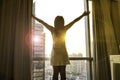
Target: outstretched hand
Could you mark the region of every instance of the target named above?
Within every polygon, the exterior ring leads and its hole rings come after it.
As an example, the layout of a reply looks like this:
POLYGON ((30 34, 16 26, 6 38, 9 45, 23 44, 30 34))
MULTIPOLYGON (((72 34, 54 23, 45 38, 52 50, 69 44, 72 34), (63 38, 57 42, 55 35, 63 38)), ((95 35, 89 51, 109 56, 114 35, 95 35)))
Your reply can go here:
POLYGON ((83 15, 85 16, 90 14, 90 11, 84 11, 83 15))

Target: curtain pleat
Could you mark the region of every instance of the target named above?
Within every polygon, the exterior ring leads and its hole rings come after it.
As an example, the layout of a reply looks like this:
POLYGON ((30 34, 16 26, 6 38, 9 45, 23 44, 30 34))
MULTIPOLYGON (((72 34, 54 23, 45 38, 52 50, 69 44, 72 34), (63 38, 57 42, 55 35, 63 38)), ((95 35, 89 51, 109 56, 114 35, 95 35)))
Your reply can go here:
MULTIPOLYGON (((120 56, 120 47, 119 49, 120 43, 120 36, 119 38, 120 34, 120 0, 113 0, 111 3, 111 14, 112 22, 113 26, 116 26, 114 28, 116 36, 115 34, 115 37, 116 39, 119 52, 119 54, 120 56)), ((114 53, 117 54, 118 54, 118 53, 114 53)))
POLYGON ((0 3, 1 4, 0 7, 0 80, 31 80, 31 51, 32 51, 30 47, 31 47, 30 41, 31 35, 29 34, 31 30, 31 16, 32 4, 32 0, 1 0, 0 3))
POLYGON ((110 64, 109 55, 114 54, 119 54, 119 52, 116 39, 114 29, 114 27, 111 15, 111 0, 92 0, 93 2, 93 24, 94 28, 93 29, 94 33, 95 49, 94 61, 95 67, 94 65, 95 71, 94 80, 111 80, 111 75, 110 64))

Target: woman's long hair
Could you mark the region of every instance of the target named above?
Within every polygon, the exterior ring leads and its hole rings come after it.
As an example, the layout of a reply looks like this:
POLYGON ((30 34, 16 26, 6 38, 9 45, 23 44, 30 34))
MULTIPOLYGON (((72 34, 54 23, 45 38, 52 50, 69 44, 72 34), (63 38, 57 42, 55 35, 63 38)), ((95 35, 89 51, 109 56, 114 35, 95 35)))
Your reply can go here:
POLYGON ((56 29, 62 29, 64 26, 64 18, 62 16, 58 16, 55 18, 54 25, 56 29))

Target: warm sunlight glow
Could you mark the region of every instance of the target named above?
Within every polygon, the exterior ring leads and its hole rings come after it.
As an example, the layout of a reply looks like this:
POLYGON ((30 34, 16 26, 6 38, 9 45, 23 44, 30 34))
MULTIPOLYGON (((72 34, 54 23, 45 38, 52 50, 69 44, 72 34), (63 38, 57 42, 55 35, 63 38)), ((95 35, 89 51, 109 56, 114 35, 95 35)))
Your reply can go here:
MULTIPOLYGON (((65 25, 67 24, 79 16, 85 11, 84 4, 84 0, 35 0, 36 4, 35 13, 37 17, 43 20, 49 24, 50 25, 54 26, 54 18, 59 15, 64 17, 65 21, 65 25)), ((86 48, 85 31, 85 18, 82 18, 81 20, 74 24, 72 28, 70 28, 67 32, 66 38, 66 42, 67 50, 69 55, 74 54, 80 54, 78 53, 85 55, 86 55, 86 48)), ((46 37, 45 41, 46 45, 45 50, 46 57, 47 56, 49 55, 50 57, 52 47, 52 43, 53 43, 51 34, 45 27, 44 29, 46 37)))
POLYGON ((33 41, 35 44, 40 42, 40 36, 35 35, 33 38, 33 41))

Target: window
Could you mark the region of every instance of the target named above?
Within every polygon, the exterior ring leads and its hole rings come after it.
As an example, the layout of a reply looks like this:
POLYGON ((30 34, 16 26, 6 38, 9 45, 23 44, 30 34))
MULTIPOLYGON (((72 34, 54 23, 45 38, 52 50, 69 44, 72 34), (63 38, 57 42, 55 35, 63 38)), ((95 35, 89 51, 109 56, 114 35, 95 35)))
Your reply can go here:
MULTIPOLYGON (((68 30, 70 31, 67 31, 66 42, 67 49, 70 59, 71 64, 67 66, 66 70, 67 80, 92 80, 92 55, 93 51, 92 26, 92 8, 92 3, 91 1, 85 2, 88 0, 33 0, 34 5, 33 6, 33 13, 38 17, 45 21, 51 25, 54 25, 54 18, 58 15, 59 15, 63 16, 65 20, 65 24, 69 23, 71 21, 79 16, 86 10, 90 10, 91 13, 90 13, 89 17, 87 16, 83 18, 79 21, 73 25, 73 27, 68 30)), ((34 45, 33 48, 33 66, 32 79, 35 80, 52 80, 52 67, 49 62, 50 62, 49 60, 52 47, 52 38, 50 32, 41 24, 33 20, 33 38, 35 35, 39 36, 38 38, 40 39, 37 43, 34 41, 33 43, 37 45, 34 45), (37 44, 41 42, 38 42, 40 41, 43 43, 39 44, 37 44), (43 67, 37 67, 35 66, 41 66, 43 67), (41 73, 40 75, 41 71, 43 71, 42 74, 41 73), (40 65, 40 63, 44 63, 42 64, 40 65), (44 57, 45 59, 45 60, 43 59, 44 57), (41 37, 42 35, 42 38, 41 37)), ((37 41, 37 39, 36 40, 37 41)))

